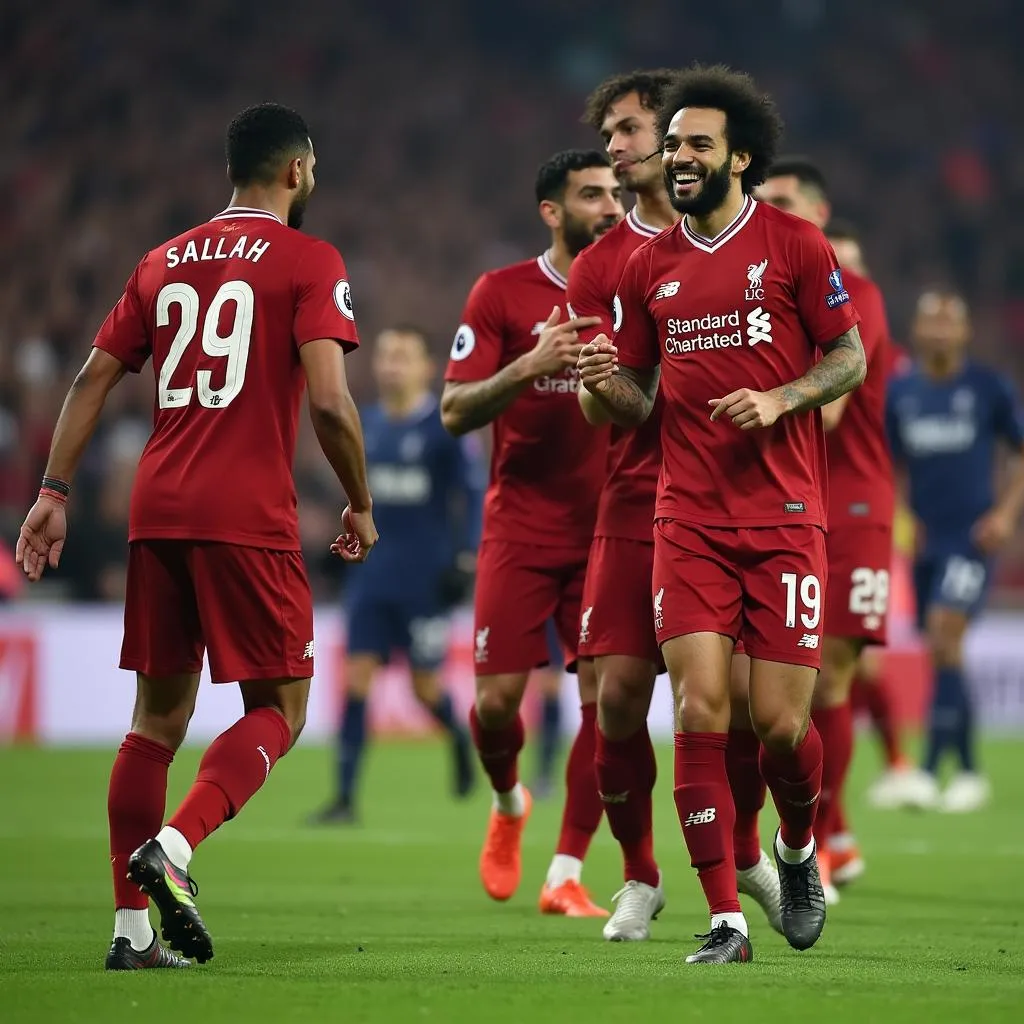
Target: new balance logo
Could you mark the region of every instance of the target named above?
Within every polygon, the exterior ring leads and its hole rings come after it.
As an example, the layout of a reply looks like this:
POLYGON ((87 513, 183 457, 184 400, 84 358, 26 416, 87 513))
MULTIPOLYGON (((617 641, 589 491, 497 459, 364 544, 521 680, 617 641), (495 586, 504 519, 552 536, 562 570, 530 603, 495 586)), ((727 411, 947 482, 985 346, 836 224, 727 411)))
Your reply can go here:
POLYGON ((817 649, 819 646, 819 641, 820 639, 818 635, 805 633, 798 642, 796 646, 809 649, 817 649))
POLYGON ((770 314, 759 306, 747 314, 747 340, 750 347, 762 342, 772 342, 772 327, 770 314))
POLYGON ((680 285, 680 281, 670 281, 659 285, 655 293, 653 301, 657 301, 662 299, 674 297, 679 291, 680 285))
POLYGON ((304 646, 303 660, 310 659, 314 657, 315 642, 311 640, 304 646))
POLYGON ((684 823, 684 828, 691 825, 706 824, 713 823, 716 819, 716 808, 710 807, 699 811, 691 812, 687 817, 684 823))

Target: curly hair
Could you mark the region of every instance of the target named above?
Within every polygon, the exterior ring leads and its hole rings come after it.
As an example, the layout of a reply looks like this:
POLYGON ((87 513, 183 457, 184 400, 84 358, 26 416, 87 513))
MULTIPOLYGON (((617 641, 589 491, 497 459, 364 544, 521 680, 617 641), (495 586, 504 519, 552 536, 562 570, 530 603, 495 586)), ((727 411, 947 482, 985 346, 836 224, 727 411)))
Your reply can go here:
POLYGON ((638 70, 613 76, 602 82, 588 97, 584 113, 581 118, 582 122, 599 131, 610 107, 617 101, 634 92, 638 95, 641 104, 646 110, 656 111, 660 106, 666 91, 679 77, 679 71, 664 68, 648 70, 638 70))
POLYGON ((723 65, 694 65, 681 74, 675 83, 666 92, 658 111, 657 124, 659 136, 664 138, 671 120, 679 110, 690 106, 724 111, 726 121, 725 134, 730 151, 750 154, 750 161, 741 178, 743 191, 748 194, 765 180, 776 154, 783 130, 783 121, 772 98, 761 92, 750 76, 723 65))

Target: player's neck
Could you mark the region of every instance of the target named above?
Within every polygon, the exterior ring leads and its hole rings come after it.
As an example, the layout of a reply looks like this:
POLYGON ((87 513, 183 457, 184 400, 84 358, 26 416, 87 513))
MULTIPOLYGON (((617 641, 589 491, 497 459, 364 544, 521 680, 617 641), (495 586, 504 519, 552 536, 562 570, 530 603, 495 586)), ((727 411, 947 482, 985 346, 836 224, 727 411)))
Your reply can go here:
POLYGON ((959 353, 954 355, 934 357, 922 361, 921 366, 926 376, 935 380, 947 380, 957 377, 963 371, 966 361, 966 354, 959 353))
POLYGON ((261 210, 274 214, 282 223, 287 224, 288 220, 288 198, 280 195, 278 190, 273 190, 259 186, 250 186, 235 189, 230 200, 229 207, 242 207, 261 210))
POLYGON ((664 188, 659 188, 651 194, 636 192, 635 215, 643 224, 660 230, 671 226, 679 220, 679 215, 672 205, 664 188))
POLYGON ((688 225, 696 234, 706 239, 714 239, 724 231, 738 216, 745 202, 746 197, 737 183, 730 191, 724 203, 709 214, 697 217, 691 214, 686 215, 688 225))
POLYGON ((569 251, 560 237, 553 237, 552 243, 547 252, 548 259, 554 268, 563 278, 567 278, 574 256, 569 251))

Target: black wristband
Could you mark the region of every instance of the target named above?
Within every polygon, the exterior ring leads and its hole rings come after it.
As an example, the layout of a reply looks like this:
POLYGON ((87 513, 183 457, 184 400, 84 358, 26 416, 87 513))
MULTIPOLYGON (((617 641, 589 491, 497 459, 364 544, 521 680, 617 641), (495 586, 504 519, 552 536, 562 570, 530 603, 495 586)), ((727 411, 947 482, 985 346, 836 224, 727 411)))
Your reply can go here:
POLYGON ((41 488, 55 491, 66 498, 69 497, 71 488, 67 482, 53 477, 44 476, 42 480, 41 488))

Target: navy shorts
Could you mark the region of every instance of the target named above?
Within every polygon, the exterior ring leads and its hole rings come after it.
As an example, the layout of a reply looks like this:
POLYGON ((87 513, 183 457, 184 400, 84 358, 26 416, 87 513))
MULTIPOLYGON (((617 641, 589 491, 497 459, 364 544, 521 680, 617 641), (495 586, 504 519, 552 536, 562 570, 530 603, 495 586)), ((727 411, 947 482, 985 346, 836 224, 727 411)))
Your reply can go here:
POLYGON ((959 550, 928 553, 914 562, 913 573, 919 629, 924 627, 929 608, 936 606, 958 611, 971 620, 983 609, 987 599, 992 576, 990 559, 973 547, 965 547, 959 550))
POLYGON ((436 600, 417 599, 413 596, 389 597, 360 594, 353 596, 348 605, 348 626, 347 649, 350 654, 374 654, 386 663, 395 653, 406 655, 413 670, 434 670, 440 667, 446 656, 449 644, 450 618, 436 600))

